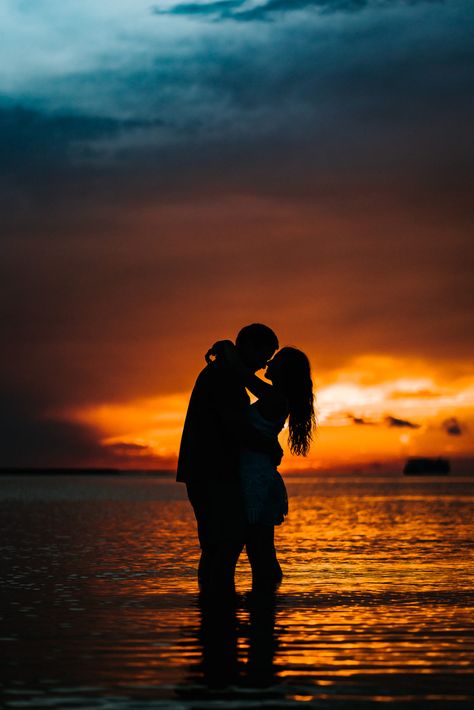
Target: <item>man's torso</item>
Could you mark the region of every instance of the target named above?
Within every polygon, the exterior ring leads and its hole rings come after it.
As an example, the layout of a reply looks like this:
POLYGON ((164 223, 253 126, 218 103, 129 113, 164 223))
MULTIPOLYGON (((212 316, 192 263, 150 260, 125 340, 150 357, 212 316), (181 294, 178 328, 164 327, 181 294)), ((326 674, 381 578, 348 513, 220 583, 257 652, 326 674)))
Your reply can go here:
POLYGON ((238 472, 240 448, 238 438, 238 423, 246 414, 249 404, 249 399, 245 389, 229 370, 213 362, 199 374, 192 392, 185 421, 179 455, 177 477, 178 481, 197 483, 201 480, 210 480, 223 477, 238 477, 238 472))

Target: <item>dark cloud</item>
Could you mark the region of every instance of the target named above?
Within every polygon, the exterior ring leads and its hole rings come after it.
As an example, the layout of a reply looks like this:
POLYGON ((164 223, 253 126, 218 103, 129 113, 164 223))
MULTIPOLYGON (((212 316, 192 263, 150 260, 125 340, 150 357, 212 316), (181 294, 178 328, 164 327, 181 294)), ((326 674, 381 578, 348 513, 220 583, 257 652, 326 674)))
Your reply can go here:
POLYGON ((175 464, 175 458, 158 456, 149 447, 136 444, 121 442, 111 445, 102 444, 100 432, 92 427, 48 414, 49 402, 40 400, 30 392, 26 393, 11 389, 0 392, 0 468, 19 467, 89 467, 104 466, 108 467, 172 469, 175 464))
POLYGON ((369 426, 375 425, 375 422, 371 421, 368 420, 361 417, 357 417, 352 414, 348 413, 347 416, 354 424, 364 426, 370 425, 369 426))
POLYGON ((130 455, 134 456, 139 455, 149 455, 151 451, 150 447, 146 445, 142 445, 133 443, 123 442, 119 442, 108 445, 108 449, 122 455, 130 455))
POLYGON ((69 422, 48 415, 45 410, 45 406, 31 394, 11 390, 1 392, 0 427, 0 466, 33 466, 37 467, 48 466, 95 465, 102 463, 103 451, 98 441, 98 433, 92 428, 69 422))
POLYGON ((5 105, 0 108, 0 147, 3 157, 1 170, 10 171, 32 165, 43 164, 45 158, 60 160, 74 142, 91 141, 106 135, 110 136, 127 126, 135 126, 135 121, 120 121, 110 118, 69 113, 50 113, 18 104, 11 106, 5 105))
POLYGON ((142 445, 125 442, 118 442, 103 447, 103 452, 105 457, 117 466, 129 469, 134 468, 138 469, 143 468, 149 469, 152 468, 163 470, 171 470, 175 468, 176 464, 176 458, 156 455, 150 447, 142 445))
POLYGON ((82 203, 100 198, 114 193, 113 184, 118 188, 122 179, 115 172, 116 167, 108 164, 103 148, 96 148, 103 141, 108 142, 117 140, 124 135, 132 136, 137 131, 148 129, 161 125, 160 120, 118 119, 111 117, 85 115, 75 112, 50 112, 18 104, 0 106, 0 151, 2 155, 0 174, 2 221, 7 226, 11 217, 13 225, 20 225, 25 213, 32 209, 51 209, 52 204, 61 204, 63 200, 82 203))
POLYGON ((257 5, 247 6, 246 0, 219 0, 211 2, 183 2, 166 9, 156 5, 153 9, 154 14, 167 14, 181 16, 199 17, 209 19, 230 19, 243 22, 269 20, 279 16, 304 10, 315 10, 322 14, 328 14, 340 12, 347 13, 354 13, 368 8, 379 9, 387 8, 399 5, 405 6, 423 3, 428 4, 443 3, 444 0, 405 0, 268 0, 257 5))
POLYGON ((169 8, 164 8, 160 6, 154 6, 151 11, 157 15, 185 15, 183 16, 217 17, 221 19, 226 18, 233 18, 236 11, 245 4, 245 0, 217 0, 219 1, 206 3, 181 3, 169 8))
MULTIPOLYGON (((467 218, 469 183, 464 127, 465 93, 453 97, 450 86, 457 67, 445 61, 446 82, 432 90, 434 66, 412 72, 410 77, 400 72, 395 59, 392 66, 359 65, 355 71, 346 60, 331 54, 332 68, 298 49, 296 59, 283 63, 264 53, 259 61, 242 61, 236 56, 219 66, 198 66, 183 79, 196 84, 196 92, 211 97, 216 110, 205 120, 199 107, 187 105, 183 96, 182 112, 148 121, 125 121, 70 115, 60 116, 27 109, 3 108, 0 119, 4 126, 1 190, 5 221, 15 199, 30 207, 33 199, 40 209, 52 203, 64 210, 77 203, 84 213, 89 205, 158 201, 202 195, 246 193, 324 204, 371 197, 383 207, 383 201, 403 202, 411 208, 449 212, 459 222, 467 218), (262 87, 260 63, 274 66, 272 74, 262 87), (228 102, 232 116, 222 125, 220 102, 228 102), (319 61, 320 73, 309 75, 304 67, 319 61), (157 131, 166 124, 170 141, 160 140, 157 131)), ((159 78, 151 76, 143 80, 149 91, 159 78)), ((173 109, 180 104, 179 79, 172 105, 173 109)))
POLYGON ((387 416, 384 420, 388 427, 419 429, 420 425, 412 422, 391 416, 387 416))
POLYGON ((415 429, 420 428, 421 425, 405 420, 391 416, 386 416, 383 420, 377 421, 372 421, 361 417, 357 417, 352 414, 348 414, 347 416, 355 425, 364 426, 370 426, 383 425, 396 428, 410 428, 415 429))
POLYGON ((459 421, 456 417, 450 417, 442 422, 442 427, 447 434, 453 436, 459 436, 463 434, 463 428, 459 421))
POLYGON ((323 29, 315 23, 301 21, 296 44, 293 28, 283 26, 265 40, 247 36, 243 30, 232 43, 216 33, 195 44, 194 50, 169 60, 151 59, 141 71, 118 68, 114 73, 97 71, 89 77, 68 77, 51 84, 51 95, 69 93, 71 110, 46 110, 48 102, 10 105, 8 97, 2 99, 3 171, 2 194, 8 202, 16 195, 40 195, 43 202, 58 190, 58 198, 74 200, 161 200, 178 195, 245 192, 297 199, 327 200, 344 194, 385 192, 401 199, 448 207, 459 219, 467 207, 469 164, 465 138, 469 130, 468 109, 474 88, 468 66, 473 60, 466 29, 448 20, 420 17, 413 23, 407 11, 384 25, 368 18, 362 27, 352 27, 350 22, 323 29), (110 115, 88 114, 75 108, 74 93, 81 99, 90 83, 95 90, 85 103, 93 104, 95 96, 103 96, 110 115), (126 119, 118 97, 130 97, 132 118, 126 119), (451 33, 443 31, 447 22, 451 22, 451 33))

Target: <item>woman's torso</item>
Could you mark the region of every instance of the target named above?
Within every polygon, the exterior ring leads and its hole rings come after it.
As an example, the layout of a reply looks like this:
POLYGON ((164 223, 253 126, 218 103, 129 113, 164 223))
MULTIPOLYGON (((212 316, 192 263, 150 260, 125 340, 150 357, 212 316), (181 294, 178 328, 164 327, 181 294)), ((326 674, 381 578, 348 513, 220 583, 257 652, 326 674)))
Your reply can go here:
MULTIPOLYGON (((285 423, 286 417, 281 417, 277 420, 271 420, 264 417, 259 410, 258 403, 255 403, 249 406, 248 415, 251 426, 263 435, 276 440, 285 423)), ((252 450, 244 449, 241 455, 241 463, 250 461, 255 462, 260 462, 266 465, 271 464, 274 469, 275 467, 271 462, 270 456, 265 453, 252 450)))
MULTIPOLYGON (((245 449, 241 451, 240 464, 240 475, 247 519, 251 523, 261 523, 271 525, 280 525, 288 511, 287 495, 283 480, 278 472, 275 464, 267 453, 245 449)), ((264 418, 255 403, 249 407, 248 415, 251 425, 265 436, 276 439, 284 424, 286 417, 282 417, 278 420, 271 420, 264 418)))

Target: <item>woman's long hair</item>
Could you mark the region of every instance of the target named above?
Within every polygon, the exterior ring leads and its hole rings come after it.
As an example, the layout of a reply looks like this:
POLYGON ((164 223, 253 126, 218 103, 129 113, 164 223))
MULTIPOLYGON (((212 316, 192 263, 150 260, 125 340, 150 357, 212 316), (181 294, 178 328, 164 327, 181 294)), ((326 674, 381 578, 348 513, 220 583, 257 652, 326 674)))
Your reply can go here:
POLYGON ((289 408, 289 437, 288 441, 290 450, 293 454, 306 456, 309 452, 314 430, 316 426, 316 420, 314 406, 314 397, 310 363, 306 355, 301 351, 293 347, 283 347, 278 354, 281 359, 281 382, 278 383, 288 400, 289 408))

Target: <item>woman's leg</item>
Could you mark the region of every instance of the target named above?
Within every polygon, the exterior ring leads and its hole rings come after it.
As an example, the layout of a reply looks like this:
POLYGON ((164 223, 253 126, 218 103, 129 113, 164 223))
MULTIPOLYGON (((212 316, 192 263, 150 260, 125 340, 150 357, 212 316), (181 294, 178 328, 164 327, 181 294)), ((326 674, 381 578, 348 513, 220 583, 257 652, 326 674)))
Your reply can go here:
POLYGON ((253 588, 273 588, 281 582, 283 576, 281 568, 277 558, 274 542, 274 526, 259 524, 250 525, 246 542, 246 548, 247 554, 252 570, 252 578, 253 588))

